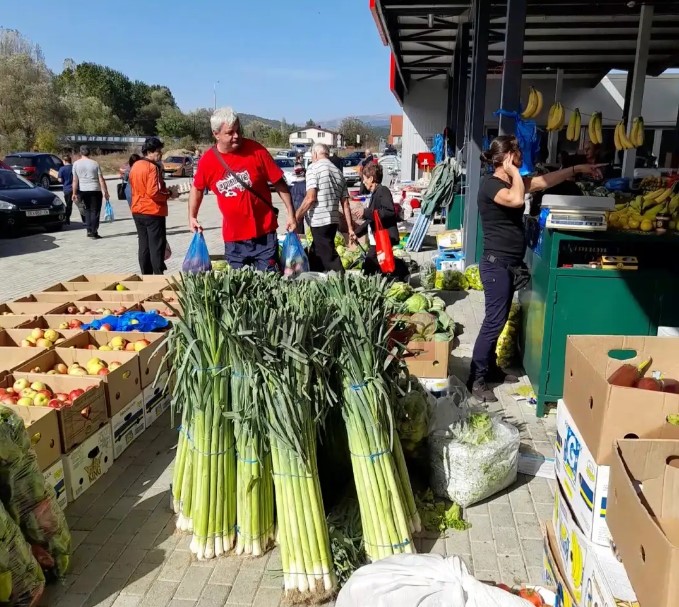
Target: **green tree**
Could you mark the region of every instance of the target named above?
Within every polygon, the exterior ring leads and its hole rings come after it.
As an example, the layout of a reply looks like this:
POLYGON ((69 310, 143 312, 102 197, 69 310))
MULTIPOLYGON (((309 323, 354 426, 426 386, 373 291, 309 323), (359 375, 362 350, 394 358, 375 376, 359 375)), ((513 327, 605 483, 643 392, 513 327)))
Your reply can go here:
POLYGON ((305 126, 306 128, 313 127, 317 126, 315 121, 312 119, 310 119, 306 121, 305 126))
POLYGON ((65 112, 65 131, 69 134, 104 135, 118 135, 125 134, 128 130, 120 119, 113 113, 112 109, 101 102, 97 97, 83 97, 76 93, 69 93, 60 99, 65 112))
POLYGON ((199 108, 187 114, 188 120, 191 126, 192 134, 193 138, 198 142, 207 143, 213 141, 213 136, 210 124, 210 118, 212 114, 212 110, 205 108, 199 108))
POLYGON ((375 133, 372 131, 371 127, 356 117, 348 117, 343 119, 338 128, 339 133, 343 136, 346 145, 356 145, 358 142, 361 146, 376 142, 375 133))
POLYGON ((162 110, 161 114, 156 123, 156 131, 161 137, 178 139, 192 135, 192 125, 187 116, 181 112, 178 108, 167 107, 162 110))

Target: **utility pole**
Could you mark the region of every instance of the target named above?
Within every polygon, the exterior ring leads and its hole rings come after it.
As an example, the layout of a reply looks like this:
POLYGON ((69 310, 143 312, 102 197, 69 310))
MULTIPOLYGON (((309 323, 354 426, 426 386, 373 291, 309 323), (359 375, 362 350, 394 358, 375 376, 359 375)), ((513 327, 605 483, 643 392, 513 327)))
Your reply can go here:
POLYGON ((216 112, 217 106, 217 86, 220 82, 221 81, 216 81, 213 86, 213 101, 214 109, 216 112))

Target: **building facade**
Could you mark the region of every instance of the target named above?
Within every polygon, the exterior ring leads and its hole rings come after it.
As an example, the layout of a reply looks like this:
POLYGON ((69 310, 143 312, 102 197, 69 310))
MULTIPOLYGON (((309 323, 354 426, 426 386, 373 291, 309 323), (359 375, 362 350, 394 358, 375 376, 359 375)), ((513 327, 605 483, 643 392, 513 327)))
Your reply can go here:
POLYGON ((340 148, 344 147, 343 136, 339 133, 326 129, 321 128, 319 125, 312 127, 306 127, 290 134, 289 139, 290 146, 297 145, 303 145, 310 146, 319 143, 325 144, 331 148, 340 148))

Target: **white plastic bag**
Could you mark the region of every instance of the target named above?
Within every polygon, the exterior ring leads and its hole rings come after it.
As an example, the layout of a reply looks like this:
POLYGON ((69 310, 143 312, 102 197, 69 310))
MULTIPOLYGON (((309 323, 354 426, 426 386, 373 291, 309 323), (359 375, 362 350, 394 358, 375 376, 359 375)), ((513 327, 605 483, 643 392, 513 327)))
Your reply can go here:
POLYGON ((527 602, 503 590, 482 583, 469 574, 465 564, 458 556, 444 557, 433 554, 402 554, 393 556, 365 566, 357 570, 341 590, 335 603, 337 607, 529 607, 527 602))
POLYGON ((518 430, 512 425, 498 418, 491 417, 488 421, 491 426, 492 439, 481 444, 474 444, 465 437, 474 434, 474 429, 467 426, 465 420, 479 411, 466 405, 466 399, 460 390, 456 390, 450 396, 438 399, 430 426, 429 443, 430 465, 430 485, 436 496, 445 497, 464 507, 471 505, 493 495, 511 485, 517 478, 520 437, 518 430))

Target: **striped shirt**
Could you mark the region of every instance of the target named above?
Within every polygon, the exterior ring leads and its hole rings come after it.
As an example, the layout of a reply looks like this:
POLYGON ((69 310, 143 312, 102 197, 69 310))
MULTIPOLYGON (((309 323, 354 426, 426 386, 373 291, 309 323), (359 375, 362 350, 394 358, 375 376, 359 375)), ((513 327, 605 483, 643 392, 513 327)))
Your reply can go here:
POLYGON ((342 172, 327 158, 323 158, 309 165, 306 176, 306 190, 315 189, 317 198, 316 202, 306 214, 311 227, 319 227, 334 224, 339 224, 340 216, 340 205, 342 200, 348 197, 348 192, 342 172))

